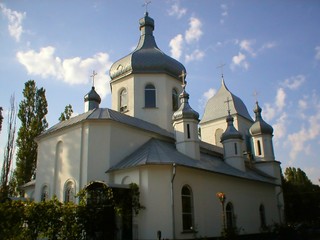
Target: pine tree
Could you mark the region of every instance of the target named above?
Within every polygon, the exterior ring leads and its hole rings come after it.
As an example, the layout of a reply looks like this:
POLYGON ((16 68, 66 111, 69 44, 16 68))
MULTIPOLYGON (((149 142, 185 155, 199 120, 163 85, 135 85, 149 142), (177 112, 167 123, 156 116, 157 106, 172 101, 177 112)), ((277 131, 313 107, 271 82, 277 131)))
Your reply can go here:
POLYGON ((59 118, 59 121, 64 121, 70 119, 73 112, 72 105, 70 104, 66 106, 64 112, 62 112, 59 118))
POLYGON ((47 108, 48 107, 44 88, 37 88, 34 80, 29 80, 25 85, 23 92, 24 99, 20 102, 19 107, 18 117, 21 122, 21 126, 18 131, 17 146, 18 147, 16 165, 15 173, 14 175, 19 186, 30 181, 35 174, 36 167, 37 153, 37 144, 34 139, 45 130, 48 126, 46 119, 46 115, 48 111, 47 108))

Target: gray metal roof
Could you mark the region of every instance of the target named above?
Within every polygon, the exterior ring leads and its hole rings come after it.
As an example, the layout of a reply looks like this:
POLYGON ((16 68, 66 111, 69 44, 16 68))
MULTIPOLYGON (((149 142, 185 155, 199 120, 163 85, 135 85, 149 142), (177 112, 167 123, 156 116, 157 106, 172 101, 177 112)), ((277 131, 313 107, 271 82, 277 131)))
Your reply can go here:
POLYGON ((273 134, 273 130, 272 126, 271 126, 264 121, 261 115, 262 110, 258 104, 258 102, 256 102, 256 105, 254 111, 256 117, 255 122, 250 128, 250 132, 252 135, 267 134, 271 135, 273 134))
POLYGON ((260 181, 269 183, 274 184, 273 178, 265 174, 261 174, 258 170, 247 168, 245 172, 239 170, 225 163, 220 157, 209 154, 201 153, 200 160, 196 160, 189 157, 177 151, 175 147, 175 143, 166 142, 156 139, 151 139, 143 145, 134 152, 128 156, 124 158, 121 162, 111 167, 107 172, 111 172, 145 165, 169 165, 174 163, 178 165, 216 173, 242 178, 250 180, 260 181))
POLYGON ((222 81, 221 86, 219 90, 213 97, 208 100, 203 117, 200 122, 200 124, 203 123, 214 120, 222 118, 226 118, 228 115, 226 103, 225 103, 228 98, 229 100, 230 114, 233 115, 237 114, 253 122, 252 118, 251 118, 245 105, 241 99, 229 91, 225 84, 223 78, 222 81))
POLYGON ((165 73, 172 76, 181 81, 180 75, 182 71, 186 72, 185 67, 181 63, 162 52, 158 47, 156 43, 155 39, 153 35, 154 25, 154 20, 148 16, 148 12, 140 21, 140 27, 141 35, 138 44, 136 48, 133 52, 117 61, 111 66, 109 74, 110 74, 111 82, 128 75, 134 73, 165 73))
POLYGON ((167 137, 173 138, 173 133, 168 132, 167 130, 163 129, 156 125, 138 118, 132 117, 122 113, 106 108, 96 108, 72 118, 58 123, 47 130, 36 138, 41 138, 41 137, 62 129, 72 126, 85 121, 92 120, 111 120, 148 131, 156 133, 161 135, 167 137))

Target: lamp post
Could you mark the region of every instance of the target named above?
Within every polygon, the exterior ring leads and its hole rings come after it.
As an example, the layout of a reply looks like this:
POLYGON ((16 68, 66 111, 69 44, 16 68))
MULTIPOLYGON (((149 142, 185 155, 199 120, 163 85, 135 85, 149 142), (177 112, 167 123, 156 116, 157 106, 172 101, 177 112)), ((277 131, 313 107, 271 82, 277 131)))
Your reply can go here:
POLYGON ((225 210, 224 206, 226 198, 226 197, 225 193, 221 192, 217 192, 217 194, 216 195, 220 202, 222 207, 222 216, 223 228, 223 232, 226 228, 225 221, 225 210))

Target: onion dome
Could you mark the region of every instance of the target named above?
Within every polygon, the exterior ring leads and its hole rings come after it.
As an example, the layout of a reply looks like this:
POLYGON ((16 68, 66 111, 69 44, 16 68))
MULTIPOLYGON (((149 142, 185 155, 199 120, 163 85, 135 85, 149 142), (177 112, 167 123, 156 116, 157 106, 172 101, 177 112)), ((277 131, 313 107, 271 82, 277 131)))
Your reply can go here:
POLYGON ((236 114, 241 116, 253 122, 252 118, 251 118, 245 105, 241 99, 230 92, 228 88, 226 86, 223 78, 222 76, 221 85, 221 86, 217 93, 211 98, 208 101, 206 105, 203 117, 200 123, 203 123, 227 117, 227 112, 225 111, 224 104, 225 99, 230 99, 230 111, 231 115, 235 115, 236 114))
POLYGON ((228 124, 227 128, 223 134, 221 136, 221 142, 222 142, 229 139, 243 139, 242 135, 238 131, 233 125, 234 119, 230 114, 230 110, 228 110, 229 113, 226 119, 226 121, 228 124))
POLYGON ((262 110, 258 104, 258 102, 256 102, 256 105, 254 109, 255 116, 256 118, 254 124, 250 127, 249 132, 250 130, 251 135, 255 135, 266 134, 272 135, 273 133, 273 128, 263 120, 261 114, 262 110))
POLYGON ((85 104, 87 102, 89 102, 89 109, 87 110, 91 110, 95 108, 98 108, 100 103, 101 103, 101 99, 99 95, 95 90, 95 88, 93 85, 92 88, 84 97, 85 104))
POLYGON ((182 119, 193 119, 199 121, 199 113, 192 109, 188 102, 189 98, 189 94, 185 91, 186 82, 185 80, 183 85, 183 89, 182 93, 179 96, 181 104, 179 108, 176 112, 174 112, 172 119, 174 121, 182 119))
POLYGON ((138 73, 164 73, 169 75, 181 81, 179 77, 182 71, 185 71, 185 67, 181 63, 162 52, 158 47, 156 43, 155 39, 153 35, 154 26, 154 20, 148 16, 148 12, 146 12, 144 17, 139 20, 141 35, 138 44, 136 48, 133 52, 117 61, 111 66, 109 74, 112 82, 117 80, 128 75, 138 73))

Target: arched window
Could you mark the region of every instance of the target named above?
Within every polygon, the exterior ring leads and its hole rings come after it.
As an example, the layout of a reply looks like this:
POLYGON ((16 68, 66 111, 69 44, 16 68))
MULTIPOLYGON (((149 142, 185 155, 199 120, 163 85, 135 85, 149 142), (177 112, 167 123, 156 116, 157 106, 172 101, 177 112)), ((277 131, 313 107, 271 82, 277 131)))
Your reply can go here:
POLYGON ((261 204, 259 208, 260 220, 260 224, 261 228, 265 228, 266 226, 266 220, 265 213, 265 209, 263 204, 261 204))
POLYGON ((223 133, 223 129, 218 128, 215 133, 215 142, 217 146, 221 146, 222 148, 221 137, 223 133))
POLYGON ((238 155, 238 152, 237 143, 234 143, 235 155, 238 155))
POLYGON ((177 90, 175 89, 173 89, 172 92, 172 110, 174 111, 178 110, 179 104, 178 99, 179 99, 177 90))
POLYGON ((127 105, 128 101, 127 96, 127 91, 128 90, 124 89, 122 91, 121 89, 120 96, 120 112, 123 112, 127 110, 127 105))
POLYGON ((193 199, 192 192, 191 188, 187 185, 184 185, 181 192, 182 202, 182 215, 183 231, 191 231, 193 228, 193 199))
POLYGON ((42 187, 41 196, 41 201, 45 201, 49 200, 49 189, 47 185, 45 185, 42 187))
POLYGON ((231 229, 235 228, 234 213, 234 211, 233 206, 231 202, 228 202, 226 206, 226 223, 227 229, 231 229))
POLYGON ((72 181, 68 181, 65 186, 64 197, 64 201, 67 202, 74 202, 75 198, 75 190, 74 183, 72 181))
POLYGON ((257 149, 259 157, 261 154, 261 144, 259 139, 257 142, 257 147, 259 149, 257 149))
POLYGON ((147 86, 146 84, 145 91, 145 107, 148 108, 155 108, 156 106, 156 89, 153 84, 148 84, 147 86))

